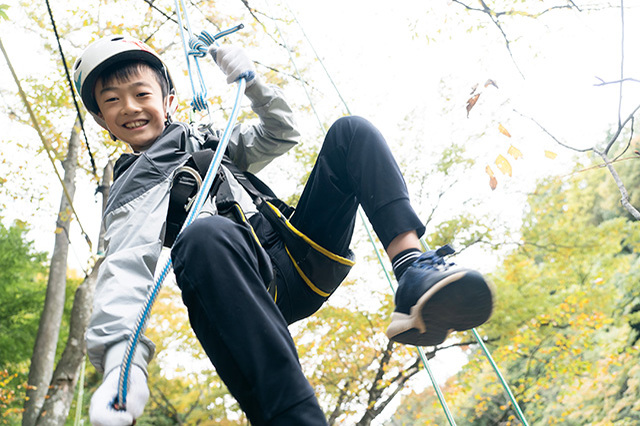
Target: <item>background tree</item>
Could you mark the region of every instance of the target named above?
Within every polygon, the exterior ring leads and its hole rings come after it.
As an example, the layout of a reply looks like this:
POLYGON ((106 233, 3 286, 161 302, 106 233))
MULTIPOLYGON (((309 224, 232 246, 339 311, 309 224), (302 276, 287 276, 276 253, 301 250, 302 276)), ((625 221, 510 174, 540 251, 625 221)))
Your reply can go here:
MULTIPOLYGON (((500 295, 493 320, 482 328, 482 332, 497 339, 489 345, 531 424, 635 424, 639 417, 635 402, 640 391, 634 381, 638 371, 625 363, 637 356, 637 281, 640 253, 640 226, 621 209, 603 219, 601 202, 616 194, 617 188, 600 168, 577 172, 564 179, 550 179, 540 184, 528 201, 529 213, 523 225, 519 243, 492 276, 500 295)), ((451 406, 456 407, 459 418, 472 424, 517 424, 511 406, 482 356, 473 356, 463 372, 448 383, 451 406)), ((396 420, 431 418, 435 424, 445 421, 428 396, 426 404, 417 404, 418 399, 426 396, 416 394, 403 403, 396 420)), ((631 181, 637 178, 637 163, 630 162, 636 173, 626 175, 631 181)))
POLYGON ((27 226, 23 223, 17 223, 7 229, 0 223, 0 372, 0 383, 0 421, 4 424, 14 424, 18 421, 22 400, 19 396, 25 392, 23 388, 26 381, 29 361, 38 324, 38 318, 45 288, 44 274, 46 270, 45 264, 46 254, 34 251, 33 242, 26 240, 27 226))
MULTIPOLYGON (((423 91, 426 71, 439 65, 437 59, 408 76, 405 68, 413 58, 422 54, 427 41, 432 42, 427 50, 434 50, 449 37, 459 37, 462 29, 471 29, 470 36, 477 40, 489 35, 484 44, 495 46, 506 43, 513 60, 528 78, 533 75, 524 65, 529 51, 537 54, 535 40, 523 33, 525 28, 544 28, 551 16, 567 16, 583 7, 568 1, 550 5, 531 2, 512 4, 508 2, 482 3, 482 14, 456 1, 446 7, 424 4, 408 6, 414 12, 409 25, 416 34, 413 40, 397 44, 391 49, 382 49, 379 30, 367 38, 367 21, 362 19, 357 32, 330 47, 325 58, 336 61, 330 70, 350 74, 358 74, 358 79, 347 86, 347 99, 361 106, 353 109, 359 113, 364 103, 378 104, 370 118, 383 126, 393 148, 398 152, 420 214, 428 225, 428 241, 431 246, 453 241, 461 251, 461 263, 480 254, 471 266, 479 265, 486 272, 494 267, 483 254, 489 247, 499 249, 504 259, 526 266, 521 270, 505 264, 514 275, 525 274, 543 283, 555 279, 569 281, 588 273, 588 262, 581 257, 582 243, 564 229, 554 228, 555 222, 546 222, 547 228, 571 239, 575 251, 562 251, 566 255, 577 256, 582 267, 576 272, 546 269, 563 262, 556 259, 553 265, 540 266, 537 259, 544 255, 541 250, 533 261, 525 256, 533 247, 516 255, 506 251, 503 243, 511 238, 507 231, 512 225, 517 232, 521 226, 505 223, 504 206, 497 206, 500 194, 513 195, 507 191, 516 187, 523 193, 529 191, 518 172, 525 167, 504 151, 504 157, 509 159, 516 179, 510 181, 498 174, 498 190, 490 197, 475 184, 484 173, 488 156, 492 167, 500 144, 492 135, 497 135, 531 158, 531 152, 543 152, 535 143, 540 139, 524 123, 532 123, 512 111, 519 98, 502 86, 502 80, 489 79, 473 65, 457 71, 466 74, 461 85, 444 72, 436 94, 423 91), (404 104, 380 90, 385 78, 394 81, 398 93, 410 89, 413 98, 425 99, 432 111, 417 108, 406 114, 404 104), (369 67, 359 63, 351 69, 348 55, 340 54, 346 44, 357 44, 361 50, 376 48, 376 65, 369 67), (479 80, 479 89, 474 89, 475 105, 464 107, 473 81, 479 80), (432 113, 435 105, 441 119, 428 121, 426 112, 432 113), (385 74, 384 62, 395 63, 394 74, 385 74), (359 93, 353 88, 366 81, 367 92, 359 93), (406 119, 393 122, 393 117, 406 115, 406 119), (404 44, 413 46, 414 50, 407 54, 404 44), (424 25, 431 30, 423 34, 424 25)), ((415 356, 385 345, 382 333, 385 327, 380 313, 391 309, 386 286, 378 269, 363 231, 359 229, 354 239, 361 267, 352 276, 356 284, 347 287, 315 318, 292 329, 305 356, 301 360, 319 393, 322 404, 331 420, 368 423, 395 394, 406 376, 400 374, 403 366, 412 373, 415 356), (359 345, 357 350, 326 338, 320 340, 318 334, 341 335, 345 340, 359 345), (363 293, 372 298, 370 304, 353 303, 363 299, 363 293), (317 361, 321 359, 327 363, 326 371, 317 361)), ((320 82, 315 61, 305 44, 293 18, 281 7, 273 8, 246 2, 189 2, 193 28, 222 29, 243 21, 248 30, 233 37, 232 42, 246 45, 260 72, 270 81, 287 87, 287 95, 299 114, 300 127, 304 135, 303 145, 261 175, 266 181, 283 183, 278 194, 293 201, 303 182, 298 177, 304 175, 322 139, 303 87, 311 93, 316 108, 322 111, 320 121, 327 124, 343 113, 334 100, 333 89, 320 82), (298 61, 304 77, 300 78, 288 63, 289 51, 298 61), (276 22, 288 38, 286 46, 275 27, 276 22)), ((152 397, 145 416, 139 420, 148 424, 187 424, 211 422, 243 424, 245 420, 198 348, 193 336, 189 336, 185 317, 175 316, 178 296, 168 292, 169 303, 159 305, 149 332, 163 349, 151 367, 151 385, 152 397), (197 369, 188 368, 203 360, 197 369)), ((89 6, 72 1, 53 4, 67 59, 71 63, 88 42, 107 33, 129 33, 150 43, 169 63, 180 94, 183 113, 177 118, 188 121, 189 85, 184 75, 184 56, 177 38, 175 13, 171 2, 119 0, 107 3, 95 2, 89 6)), ((525 286, 520 293, 529 295, 518 304, 500 306, 505 324, 486 334, 493 340, 512 337, 514 328, 530 326, 530 333, 522 332, 529 365, 534 365, 542 353, 548 356, 562 352, 551 344, 557 342, 586 347, 594 342, 585 321, 603 325, 600 331, 620 321, 622 333, 629 342, 635 342, 639 301, 632 276, 621 274, 620 308, 625 314, 624 320, 619 320, 602 307, 603 317, 593 317, 601 307, 593 301, 586 303, 584 294, 577 292, 576 300, 558 287, 548 299, 558 303, 547 312, 580 325, 577 331, 559 331, 550 325, 539 326, 541 332, 528 322, 532 317, 542 324, 542 308, 534 303, 544 303, 548 300, 525 286), (571 310, 575 304, 586 317, 575 316, 571 310)), ((44 5, 22 2, 18 23, 37 39, 35 50, 42 53, 44 75, 33 69, 21 75, 40 121, 59 158, 68 150, 68 136, 77 115, 71 105, 44 5)), ((12 169, 0 179, 5 183, 0 204, 3 208, 31 199, 34 206, 58 185, 32 178, 34 167, 25 172, 9 160, 1 164, 12 169)), ((221 126, 227 113, 225 101, 231 90, 208 63, 204 68, 207 81, 211 82, 212 117, 216 126, 221 126)), ((95 124, 88 120, 87 132, 99 164, 115 158, 124 150, 124 146, 109 141, 95 124)), ((22 130, 28 121, 13 88, 2 91, 2 109, 22 130)), ((543 388, 542 380, 561 373, 539 362, 522 383, 534 385, 531 393, 518 392, 536 403, 536 386, 543 388)), ((615 193, 601 188, 599 183, 591 189, 607 194, 597 208, 598 213, 593 220, 606 222, 619 215, 615 193)), ((79 183, 85 185, 83 204, 98 182, 92 181, 86 148, 81 147, 79 167, 86 173, 79 176, 79 183)), ((2 158, 11 160, 12 148, 33 149, 26 130, 22 136, 3 141, 2 158)), ((480 403, 469 400, 468 407, 486 418, 508 412, 496 407, 493 400, 480 403)), ((101 379, 89 368, 84 399, 77 409, 85 412, 91 392, 101 379)), ((629 402, 634 388, 635 369, 629 368, 628 381, 619 382, 624 401, 629 402)), ((612 367, 604 362, 595 367, 579 364, 572 372, 578 379, 585 370, 602 374, 612 367)), ((344 3, 344 15, 331 17, 332 32, 322 34, 328 38, 341 27, 340 21, 349 16, 348 5, 344 3)), ((618 259, 605 250, 600 260, 604 269, 614 268, 618 259)), ((457 341, 471 358, 477 355, 463 334, 457 341)), ((542 227, 528 241, 539 239, 546 244, 549 238, 542 227)), ((26 220, 39 225, 36 215, 40 208, 29 208, 26 220)), ((372 4, 357 11, 358 18, 376 8, 383 12, 382 6, 372 4)), ((453 61, 460 50, 450 50, 440 63, 453 61)), ((420 388, 425 385, 412 379, 404 383, 405 387, 420 388)), ((567 359, 559 355, 559 369, 570 369, 567 359)), ((632 140, 627 126, 619 132, 624 141, 632 140)), ((619 303, 615 297, 604 293, 601 302, 619 303)), ((630 359, 634 354, 630 351, 622 358, 613 357, 613 363, 630 359)), ((611 222, 608 226, 628 230, 622 222, 611 222)), ((575 395, 556 393, 557 397, 572 401, 575 395)), ((546 198, 551 210, 561 199, 546 198)), ((597 406, 597 394, 592 394, 588 407, 597 406)), ((616 169, 624 172, 619 166, 634 164, 629 160, 616 163, 616 169)), ((547 418, 559 418, 557 412, 549 409, 547 418)), ((618 236, 618 231, 603 227, 598 236, 606 230, 618 236)), ((587 248, 594 242, 583 236, 587 248)), ((54 213, 46 220, 51 224, 56 218, 54 213)), ((448 355, 442 348, 435 348, 437 353, 448 355)), ((575 215, 580 230, 584 224, 575 215)), ((573 226, 571 221, 563 221, 565 227, 573 226)), ((44 179, 50 181, 50 174, 42 173, 44 179)), ((622 179, 638 179, 632 174, 622 179)), ((34 162, 39 158, 34 148, 34 162)), ((78 233, 71 226, 71 236, 78 233)), ((620 408, 629 411, 630 404, 620 408)), ((585 185, 594 185, 588 179, 585 185)))

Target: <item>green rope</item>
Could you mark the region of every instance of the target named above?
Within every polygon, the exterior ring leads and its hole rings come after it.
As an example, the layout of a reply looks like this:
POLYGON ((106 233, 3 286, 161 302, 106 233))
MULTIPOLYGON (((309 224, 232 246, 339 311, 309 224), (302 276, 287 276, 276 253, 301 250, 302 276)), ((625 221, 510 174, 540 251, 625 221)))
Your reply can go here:
MULTIPOLYGON (((471 331, 480 346, 502 385, 509 398, 520 421, 526 426, 528 426, 528 423, 507 382, 504 378, 484 342, 474 327, 471 331)), ((429 247, 424 238, 420 238, 420 243, 425 251, 429 250, 429 247)))
MULTIPOLYGON (((439 400, 444 410, 450 425, 455 426, 456 424, 449 410, 443 395, 428 364, 427 359, 422 348, 417 347, 418 352, 424 366, 430 378, 439 400)), ((391 279, 384 265, 383 260, 379 254, 377 246, 362 211, 359 207, 358 212, 360 217, 377 257, 380 264, 393 293, 395 294, 395 290, 391 279)), ((277 23, 273 20, 279 35, 283 42, 284 47, 289 53, 289 58, 293 65, 298 78, 304 86, 304 82, 302 78, 285 39, 282 34, 277 23)), ((304 89, 310 104, 323 132, 327 132, 320 119, 309 94, 305 87, 304 89)), ((352 115, 348 107, 326 69, 322 66, 329 77, 335 89, 338 93, 348 114, 352 115)), ((270 9, 268 0, 264 0, 266 5, 270 9)), ((322 62, 316 53, 320 63, 322 62)))
POLYGON ((523 413, 510 389, 508 384, 502 375, 497 365, 494 361, 491 355, 483 341, 477 332, 475 328, 472 331, 472 332, 482 349, 500 381, 511 402, 516 413, 521 422, 526 426, 530 426, 529 425, 523 413))
MULTIPOLYGON (((422 348, 417 346, 418 353, 429 376, 439 401, 444 411, 450 425, 455 426, 456 423, 449 409, 443 394, 428 364, 427 359, 422 348)), ((384 272, 394 297, 395 295, 395 288, 378 250, 374 239, 361 208, 359 208, 359 214, 368 235, 369 240, 373 246, 375 252, 382 269, 384 272)))

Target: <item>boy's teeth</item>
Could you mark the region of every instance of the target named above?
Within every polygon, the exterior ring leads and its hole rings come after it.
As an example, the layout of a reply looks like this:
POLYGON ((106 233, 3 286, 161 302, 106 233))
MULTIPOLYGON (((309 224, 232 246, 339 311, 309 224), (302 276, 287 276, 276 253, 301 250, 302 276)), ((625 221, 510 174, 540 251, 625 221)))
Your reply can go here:
POLYGON ((133 122, 125 124, 125 128, 126 127, 130 129, 139 127, 147 123, 145 122, 147 121, 137 121, 133 122))

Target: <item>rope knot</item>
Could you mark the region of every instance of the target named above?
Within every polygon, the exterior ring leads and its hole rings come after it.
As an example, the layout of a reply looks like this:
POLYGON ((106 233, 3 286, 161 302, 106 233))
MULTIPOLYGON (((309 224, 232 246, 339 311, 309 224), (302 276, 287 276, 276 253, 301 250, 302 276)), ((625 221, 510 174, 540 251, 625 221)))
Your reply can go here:
POLYGON ((206 92, 199 92, 194 95, 193 100, 191 104, 194 110, 197 111, 203 111, 208 109, 208 107, 206 97, 206 92))
POLYGON ((189 46, 191 50, 187 53, 191 56, 199 57, 203 57, 207 54, 208 50, 208 45, 203 40, 198 37, 192 36, 189 41, 189 46))

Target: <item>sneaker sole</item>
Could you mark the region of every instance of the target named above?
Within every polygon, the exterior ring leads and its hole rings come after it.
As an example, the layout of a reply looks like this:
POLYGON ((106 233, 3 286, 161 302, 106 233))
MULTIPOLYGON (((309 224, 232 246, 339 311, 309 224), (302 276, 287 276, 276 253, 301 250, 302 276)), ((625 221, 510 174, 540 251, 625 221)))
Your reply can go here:
POLYGON ((391 322, 386 333, 389 339, 399 343, 420 346, 435 346, 445 341, 450 332, 467 330, 478 326, 486 322, 491 315, 493 308, 493 289, 480 274, 474 271, 460 271, 449 276, 438 282, 425 293, 412 308, 409 315, 397 312, 392 313, 391 322))

